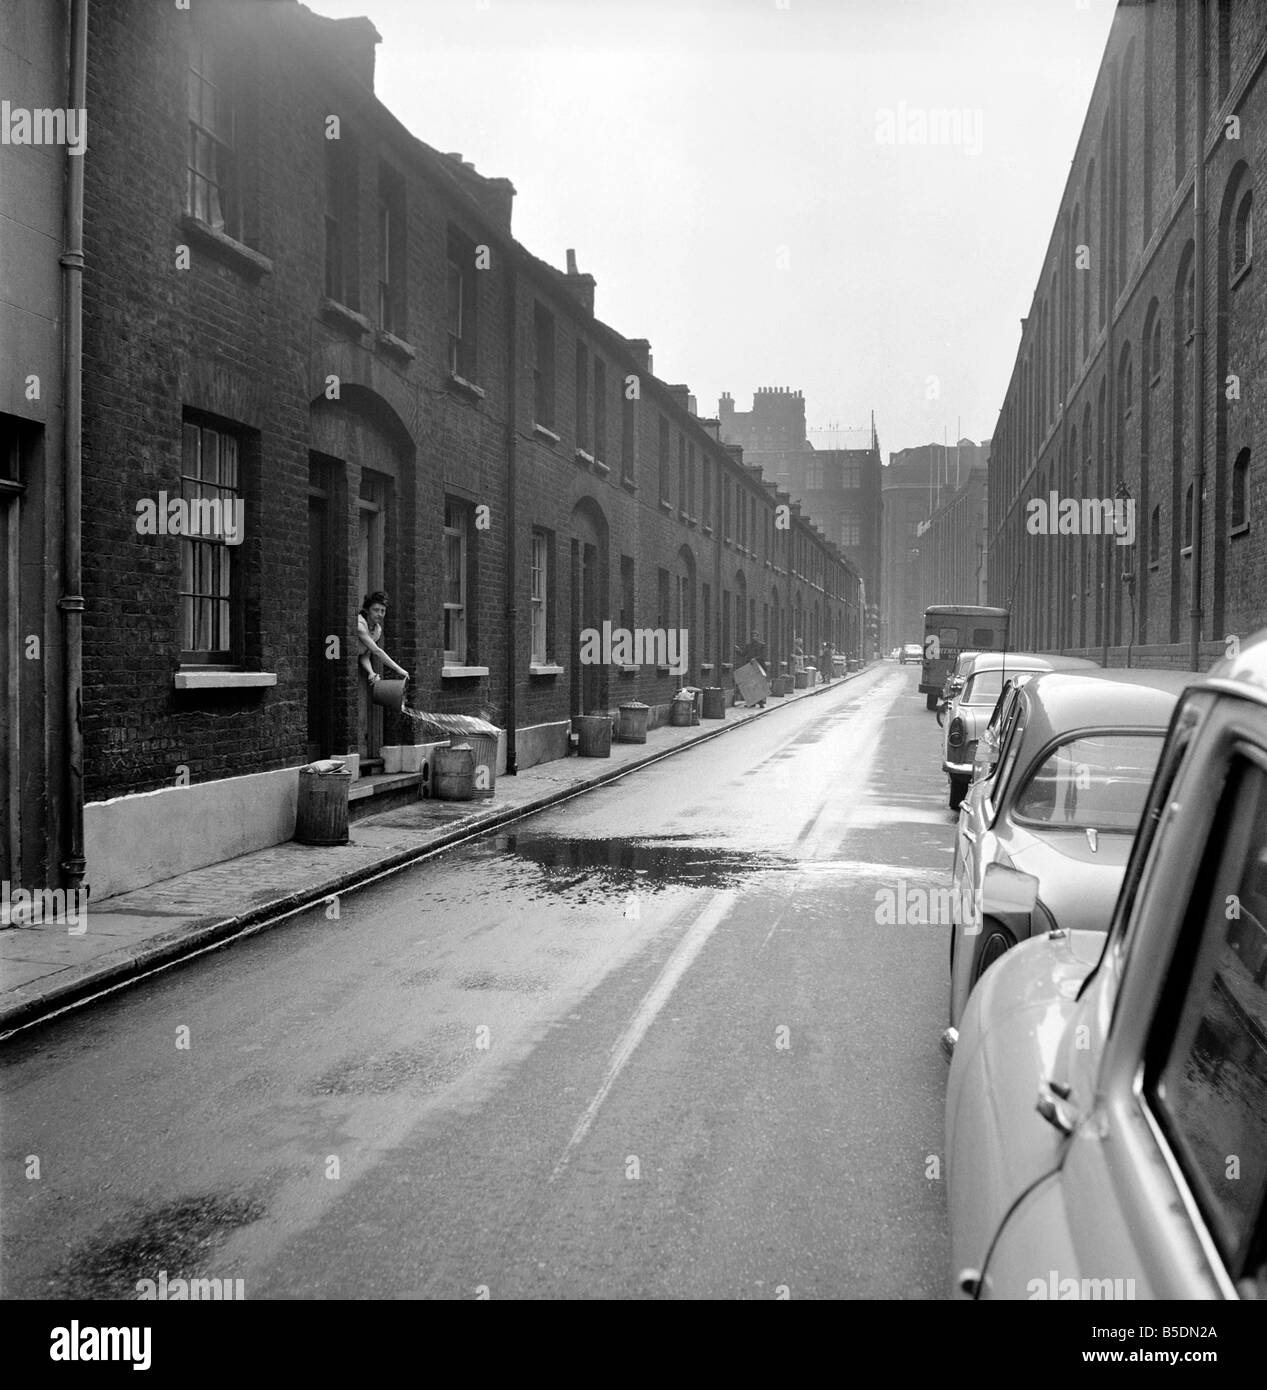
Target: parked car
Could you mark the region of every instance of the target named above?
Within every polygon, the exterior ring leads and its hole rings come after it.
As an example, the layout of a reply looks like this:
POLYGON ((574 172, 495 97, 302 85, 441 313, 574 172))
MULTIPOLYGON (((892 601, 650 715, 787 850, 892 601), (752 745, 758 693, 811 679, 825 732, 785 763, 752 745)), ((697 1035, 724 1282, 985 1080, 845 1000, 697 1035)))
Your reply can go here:
POLYGON ((998 765, 960 809, 952 872, 953 921, 950 946, 950 1027, 943 1043, 950 1048, 970 992, 987 969, 1012 946, 1039 930, 1104 927, 1120 885, 1125 862, 1174 704, 1194 673, 1168 671, 1094 670, 1040 673, 1018 688, 1000 740, 998 765), (1015 909, 1011 895, 1018 873, 1038 881, 1037 901, 1031 910, 1015 909))
POLYGON ((922 664, 923 654, 920 644, 916 643, 907 643, 902 646, 899 658, 901 664, 907 664, 913 662, 917 664, 922 664))
POLYGON ((949 1074, 945 1128, 953 1287, 958 1296, 980 1298, 1267 1299, 1267 631, 1188 689, 1173 714, 1117 900, 1104 919, 1037 932, 992 966, 968 1001, 949 1074))
POLYGON ((940 694, 937 715, 939 725, 943 724, 943 714, 949 704, 962 689, 972 663, 980 653, 976 651, 965 651, 960 653, 949 670, 940 694))
POLYGON ((975 752, 978 740, 1008 678, 1019 675, 1028 676, 1051 670, 1095 670, 1098 664, 1088 659, 1022 652, 985 652, 975 654, 961 667, 960 688, 952 693, 944 714, 939 710, 939 721, 944 729, 942 766, 949 782, 949 809, 957 810, 972 778, 975 752))

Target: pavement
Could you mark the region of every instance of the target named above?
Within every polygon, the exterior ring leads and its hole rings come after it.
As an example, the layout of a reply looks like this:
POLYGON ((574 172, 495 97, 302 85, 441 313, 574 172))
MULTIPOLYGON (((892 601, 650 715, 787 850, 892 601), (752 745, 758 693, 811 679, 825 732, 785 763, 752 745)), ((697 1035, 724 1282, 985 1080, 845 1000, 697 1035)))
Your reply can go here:
POLYGON ((498 777, 493 797, 464 804, 428 799, 353 821, 347 846, 310 846, 287 842, 88 904, 83 934, 44 923, 0 930, 0 1038, 150 974, 274 925, 292 915, 496 827, 534 813, 759 718, 778 718, 782 707, 827 693, 871 668, 866 666, 842 678, 771 700, 765 708, 729 707, 725 719, 688 727, 661 726, 648 732, 646 745, 613 743, 609 759, 569 757, 540 764, 512 777, 498 777))

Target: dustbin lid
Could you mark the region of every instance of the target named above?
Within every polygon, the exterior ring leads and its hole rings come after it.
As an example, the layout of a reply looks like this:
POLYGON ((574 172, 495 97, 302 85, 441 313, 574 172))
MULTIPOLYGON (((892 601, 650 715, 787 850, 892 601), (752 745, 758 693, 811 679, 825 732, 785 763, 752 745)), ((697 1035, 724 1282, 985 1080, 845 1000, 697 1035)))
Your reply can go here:
POLYGON ((646 710, 651 707, 641 702, 635 701, 622 703, 619 707, 622 710, 646 710))

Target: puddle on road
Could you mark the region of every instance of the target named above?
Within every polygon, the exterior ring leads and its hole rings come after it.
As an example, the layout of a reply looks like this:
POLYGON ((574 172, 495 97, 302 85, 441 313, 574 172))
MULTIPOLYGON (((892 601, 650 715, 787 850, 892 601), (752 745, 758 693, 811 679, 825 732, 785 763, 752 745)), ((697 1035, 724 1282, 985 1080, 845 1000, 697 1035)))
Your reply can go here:
POLYGON ((759 872, 796 867, 794 863, 774 855, 705 844, 690 836, 582 838, 514 834, 495 837, 493 848, 534 864, 542 873, 538 885, 554 895, 587 889, 614 895, 633 891, 656 892, 675 887, 718 889, 731 887, 759 872))
POLYGON ((267 1208, 255 1198, 216 1194, 187 1197, 134 1215, 120 1227, 117 1223, 80 1248, 51 1279, 46 1298, 95 1299, 136 1298, 138 1279, 156 1280, 160 1271, 166 1271, 169 1279, 203 1277, 210 1254, 235 1231, 262 1218, 267 1208))

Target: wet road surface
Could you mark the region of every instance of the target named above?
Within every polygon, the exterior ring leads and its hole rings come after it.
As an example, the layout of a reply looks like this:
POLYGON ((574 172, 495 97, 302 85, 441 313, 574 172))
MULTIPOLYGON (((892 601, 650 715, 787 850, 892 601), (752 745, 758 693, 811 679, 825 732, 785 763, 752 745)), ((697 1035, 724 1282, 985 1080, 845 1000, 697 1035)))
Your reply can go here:
POLYGON ((881 924, 876 895, 948 885, 953 817, 946 808, 935 724, 916 688, 918 672, 886 663, 857 679, 365 889, 262 934, 9 1042, 1 1052, 4 1171, 0 1276, 5 1297, 134 1297, 138 1279, 241 1278, 247 1299, 342 1297, 944 1297, 949 1279, 941 1158, 945 1065, 936 1043, 946 1004, 947 927, 881 924))

